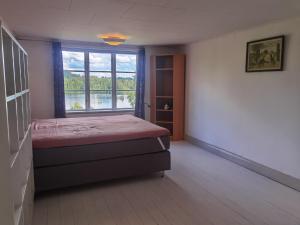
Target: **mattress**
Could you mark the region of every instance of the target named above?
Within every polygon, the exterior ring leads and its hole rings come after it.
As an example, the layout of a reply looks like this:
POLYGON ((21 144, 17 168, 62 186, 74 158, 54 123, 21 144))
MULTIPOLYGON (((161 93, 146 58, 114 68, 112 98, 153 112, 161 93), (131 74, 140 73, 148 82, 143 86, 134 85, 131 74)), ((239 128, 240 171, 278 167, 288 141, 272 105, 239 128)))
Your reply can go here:
POLYGON ((146 121, 130 115, 120 115, 116 116, 90 117, 50 119, 34 120, 32 124, 32 133, 33 149, 45 149, 62 147, 73 146, 78 146, 125 141, 132 140, 165 136, 169 136, 170 134, 168 130, 146 121))

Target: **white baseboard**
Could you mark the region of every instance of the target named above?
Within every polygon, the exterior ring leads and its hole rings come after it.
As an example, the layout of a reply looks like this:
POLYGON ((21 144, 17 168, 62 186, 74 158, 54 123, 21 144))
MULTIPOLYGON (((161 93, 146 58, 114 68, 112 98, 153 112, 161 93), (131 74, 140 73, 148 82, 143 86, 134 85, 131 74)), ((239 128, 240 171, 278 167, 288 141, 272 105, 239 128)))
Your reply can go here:
POLYGON ((197 139, 188 135, 185 135, 185 140, 199 147, 204 150, 208 151, 223 158, 231 161, 239 165, 257 173, 289 187, 294 189, 300 192, 300 179, 298 179, 289 175, 283 173, 279 171, 263 165, 254 161, 245 158, 236 154, 232 153, 228 151, 207 143, 197 139))

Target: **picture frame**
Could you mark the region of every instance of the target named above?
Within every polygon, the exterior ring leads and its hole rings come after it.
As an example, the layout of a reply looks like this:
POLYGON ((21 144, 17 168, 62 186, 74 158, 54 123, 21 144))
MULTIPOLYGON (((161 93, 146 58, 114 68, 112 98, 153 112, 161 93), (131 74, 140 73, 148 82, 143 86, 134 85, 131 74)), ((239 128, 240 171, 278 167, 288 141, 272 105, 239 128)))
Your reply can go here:
POLYGON ((279 71, 283 71, 284 55, 284 51, 285 35, 280 35, 282 36, 277 36, 258 40, 247 42, 246 61, 246 72, 256 72, 279 71))

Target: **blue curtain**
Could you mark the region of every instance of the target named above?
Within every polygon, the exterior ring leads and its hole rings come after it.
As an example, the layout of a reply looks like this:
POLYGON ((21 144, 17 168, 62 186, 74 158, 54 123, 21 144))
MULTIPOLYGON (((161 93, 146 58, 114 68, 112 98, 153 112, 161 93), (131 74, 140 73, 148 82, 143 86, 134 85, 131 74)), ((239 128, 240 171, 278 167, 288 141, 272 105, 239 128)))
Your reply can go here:
POLYGON ((64 86, 64 82, 63 65, 62 50, 61 43, 59 42, 54 42, 52 43, 53 55, 53 61, 54 81, 54 91, 55 111, 55 117, 58 118, 64 118, 65 116, 65 105, 64 86))
POLYGON ((145 87, 145 49, 143 48, 139 50, 138 55, 137 75, 136 94, 135 112, 135 116, 136 116, 143 119, 145 118, 145 107, 144 103, 145 87))

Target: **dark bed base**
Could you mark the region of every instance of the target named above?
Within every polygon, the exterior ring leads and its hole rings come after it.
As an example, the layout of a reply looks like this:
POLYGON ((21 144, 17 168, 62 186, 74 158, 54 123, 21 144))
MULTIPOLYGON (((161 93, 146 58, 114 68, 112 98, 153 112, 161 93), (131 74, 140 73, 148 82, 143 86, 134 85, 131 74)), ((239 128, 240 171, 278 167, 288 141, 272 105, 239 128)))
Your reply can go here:
POLYGON ((79 163, 75 163, 64 165, 35 168, 34 172, 36 191, 38 192, 72 186, 91 183, 119 178, 129 177, 153 173, 168 170, 170 169, 170 152, 166 150, 164 151, 132 156, 99 160, 79 163))
POLYGON ((43 191, 73 186, 101 181, 147 174, 168 170, 170 169, 170 153, 168 150, 170 146, 170 140, 169 136, 163 136, 159 138, 148 138, 115 142, 78 146, 42 149, 34 149, 33 154, 35 183, 36 191, 43 191))

